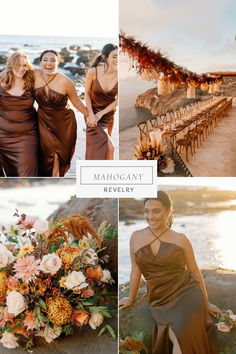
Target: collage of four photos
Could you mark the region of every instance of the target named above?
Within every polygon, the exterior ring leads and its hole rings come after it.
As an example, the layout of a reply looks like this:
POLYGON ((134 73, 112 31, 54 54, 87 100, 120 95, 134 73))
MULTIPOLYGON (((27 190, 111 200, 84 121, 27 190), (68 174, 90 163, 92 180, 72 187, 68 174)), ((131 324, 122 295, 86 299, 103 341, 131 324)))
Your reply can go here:
POLYGON ((186 0, 107 0, 79 2, 74 0, 22 1, 3 2, 0 36, 0 312, 0 354, 26 353, 81 354, 97 353, 204 354, 236 354, 236 272, 234 219, 236 215, 236 64, 236 34, 235 27, 236 5, 233 0, 212 0, 193 3, 186 0), (89 198, 89 183, 84 186, 86 198, 80 197, 76 191, 78 180, 78 163, 88 160, 95 173, 97 167, 114 169, 115 174, 124 160, 142 172, 150 160, 154 162, 157 183, 153 197, 143 186, 142 197, 129 198, 128 194, 115 198, 106 194, 89 198), (117 167, 110 162, 105 164, 104 160, 117 160, 117 167))

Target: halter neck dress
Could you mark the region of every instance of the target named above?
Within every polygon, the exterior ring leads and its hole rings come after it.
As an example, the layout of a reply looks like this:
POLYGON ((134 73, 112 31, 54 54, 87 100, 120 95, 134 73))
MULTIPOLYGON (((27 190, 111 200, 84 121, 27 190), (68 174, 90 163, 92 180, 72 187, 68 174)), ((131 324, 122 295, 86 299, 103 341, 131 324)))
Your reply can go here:
POLYGON ((27 90, 20 96, 11 95, 0 86, 0 171, 1 169, 0 175, 4 176, 3 169, 7 177, 34 177, 38 175, 38 140, 37 113, 33 106, 34 102, 33 90, 27 90))
POLYGON ((70 163, 74 152, 77 134, 77 126, 74 112, 69 106, 67 94, 62 94, 50 88, 47 83, 43 86, 34 89, 35 97, 38 104, 38 118, 40 141, 39 176, 52 176, 55 155, 57 155, 59 160, 59 174, 62 178, 70 167, 70 163), (49 87, 46 93, 45 87, 49 87))
MULTIPOLYGON (((112 110, 104 115, 98 122, 96 127, 91 128, 89 127, 86 128, 86 160, 107 160, 107 150, 108 136, 104 129, 108 128, 112 131, 114 120, 114 116, 115 110, 112 110)), ((91 87, 90 98, 91 96, 92 107, 94 114, 102 110, 115 101, 118 91, 118 82, 114 85, 112 89, 108 91, 104 91, 99 82, 97 75, 97 67, 96 70, 96 77, 93 81, 91 87)))
POLYGON ((153 255, 151 244, 157 240, 155 238, 152 242, 139 249, 135 254, 136 261, 146 281, 150 308, 155 322, 152 331, 151 338, 152 354, 168 354, 172 353, 172 344, 169 338, 169 327, 171 327, 177 338, 182 352, 182 354, 218 354, 218 348, 215 330, 213 321, 206 323, 205 316, 205 309, 203 297, 198 281, 193 276, 185 267, 184 250, 176 244, 160 241, 160 246, 157 255, 153 255))

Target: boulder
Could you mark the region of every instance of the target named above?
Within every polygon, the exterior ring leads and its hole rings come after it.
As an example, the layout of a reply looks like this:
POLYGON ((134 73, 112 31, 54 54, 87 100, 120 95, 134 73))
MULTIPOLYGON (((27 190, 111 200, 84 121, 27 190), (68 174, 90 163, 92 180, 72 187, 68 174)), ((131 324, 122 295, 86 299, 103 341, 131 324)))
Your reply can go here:
MULTIPOLYGON (((129 308, 120 310, 119 321, 120 321, 119 332, 121 337, 124 338, 128 336, 132 336, 135 331, 144 331, 144 344, 150 349, 150 335, 153 324, 153 320, 149 306, 147 302, 146 285, 144 281, 142 281, 139 293, 133 305, 129 308)), ((222 309, 230 309, 236 314, 236 299, 235 295, 236 291, 236 271, 224 270, 217 268, 201 269, 204 278, 210 302, 222 309)), ((220 354, 232 354, 236 352, 236 327, 228 333, 222 333, 217 330, 217 335, 220 347, 220 354)), ((119 285, 119 299, 129 295, 129 282, 119 285)))
POLYGON ((70 71, 70 73, 74 76, 76 75, 81 76, 85 75, 87 69, 86 68, 82 68, 77 66, 67 66, 65 67, 64 68, 64 69, 70 71))
POLYGON ((79 51, 81 47, 76 45, 71 45, 70 47, 69 45, 69 49, 73 51, 79 51))
POLYGON ((0 65, 5 65, 7 62, 7 58, 8 60, 7 56, 3 55, 0 55, 0 65))

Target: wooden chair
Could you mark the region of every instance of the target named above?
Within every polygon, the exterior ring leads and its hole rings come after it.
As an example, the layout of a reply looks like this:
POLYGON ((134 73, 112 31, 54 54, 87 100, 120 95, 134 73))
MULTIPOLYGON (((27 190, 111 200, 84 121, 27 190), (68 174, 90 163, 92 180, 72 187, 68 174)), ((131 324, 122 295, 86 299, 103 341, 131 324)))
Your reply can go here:
POLYGON ((158 118, 156 117, 152 117, 151 119, 150 117, 150 121, 149 119, 152 128, 158 127, 158 118))
POLYGON ((191 154, 192 155, 193 155, 192 144, 192 133, 190 132, 186 134, 184 138, 180 139, 175 142, 176 146, 176 152, 178 152, 178 147, 179 149, 179 154, 180 154, 183 147, 185 150, 187 163, 188 161, 188 151, 190 148, 191 154))
POLYGON ((139 122, 137 125, 137 126, 139 130, 140 139, 146 135, 151 131, 149 130, 148 129, 148 125, 146 121, 141 121, 143 122, 139 122))

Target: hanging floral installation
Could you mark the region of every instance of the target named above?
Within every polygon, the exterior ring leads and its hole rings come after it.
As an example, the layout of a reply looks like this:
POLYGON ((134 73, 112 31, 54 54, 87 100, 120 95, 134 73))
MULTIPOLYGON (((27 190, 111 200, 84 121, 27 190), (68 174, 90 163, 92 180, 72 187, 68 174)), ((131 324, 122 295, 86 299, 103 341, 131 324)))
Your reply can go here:
POLYGON ((150 80, 160 80, 165 81, 167 85, 174 84, 184 84, 190 87, 201 87, 201 85, 206 85, 221 84, 221 78, 209 76, 205 74, 199 75, 182 67, 177 65, 172 61, 162 54, 160 50, 156 51, 152 50, 148 45, 144 44, 143 45, 141 41, 137 41, 134 37, 130 36, 126 36, 124 32, 121 32, 120 36, 119 34, 120 45, 122 52, 127 53, 135 64, 136 70, 139 75, 150 80))

